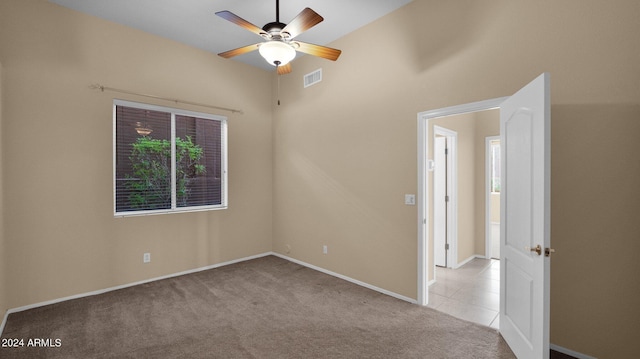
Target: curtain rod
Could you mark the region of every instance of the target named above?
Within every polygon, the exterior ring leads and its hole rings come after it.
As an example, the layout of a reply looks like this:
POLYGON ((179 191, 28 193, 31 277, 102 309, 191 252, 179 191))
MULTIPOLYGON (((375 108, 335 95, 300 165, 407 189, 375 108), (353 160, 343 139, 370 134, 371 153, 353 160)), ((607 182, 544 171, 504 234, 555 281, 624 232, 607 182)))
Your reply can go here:
POLYGON ((215 109, 227 111, 234 113, 244 114, 242 110, 228 108, 211 105, 169 98, 162 97, 148 94, 138 93, 120 89, 105 86, 98 84, 92 84, 89 88, 99 90, 103 92, 108 91, 116 92, 133 95, 146 97, 156 99, 191 105, 193 105, 215 109))

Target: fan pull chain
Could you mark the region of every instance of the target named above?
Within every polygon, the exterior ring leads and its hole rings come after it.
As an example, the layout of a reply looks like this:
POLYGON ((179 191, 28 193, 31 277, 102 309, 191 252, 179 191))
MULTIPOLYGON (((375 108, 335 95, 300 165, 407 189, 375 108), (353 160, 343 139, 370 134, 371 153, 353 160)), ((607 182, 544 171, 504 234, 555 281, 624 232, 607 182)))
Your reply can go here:
POLYGON ((279 74, 277 74, 277 105, 280 106, 280 95, 279 97, 280 91, 280 79, 281 75, 279 74))

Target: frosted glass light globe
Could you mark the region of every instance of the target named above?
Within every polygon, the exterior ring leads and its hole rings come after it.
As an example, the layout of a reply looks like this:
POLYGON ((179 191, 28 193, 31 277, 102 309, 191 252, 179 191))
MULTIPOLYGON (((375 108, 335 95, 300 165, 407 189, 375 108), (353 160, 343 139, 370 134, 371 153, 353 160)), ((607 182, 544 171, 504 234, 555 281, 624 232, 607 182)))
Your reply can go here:
POLYGON ((270 64, 274 66, 284 66, 296 57, 296 52, 294 48, 290 45, 281 41, 270 41, 265 43, 264 43, 259 46, 259 52, 264 59, 270 64))

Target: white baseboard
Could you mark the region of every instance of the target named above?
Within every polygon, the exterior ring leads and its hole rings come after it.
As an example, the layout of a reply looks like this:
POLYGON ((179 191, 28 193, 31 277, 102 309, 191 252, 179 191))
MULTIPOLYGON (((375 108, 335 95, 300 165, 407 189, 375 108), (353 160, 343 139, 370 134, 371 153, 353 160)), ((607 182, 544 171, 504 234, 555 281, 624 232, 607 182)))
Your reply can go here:
POLYGON ((9 314, 9 310, 7 310, 4 315, 3 318, 2 322, 0 324, 0 337, 2 337, 3 331, 9 314))
POLYGON ((131 283, 79 294, 51 300, 11 309, 7 310, 0 326, 0 336, 2 336, 9 314, 20 312, 31 309, 75 299, 97 295, 117 290, 161 280, 194 273, 217 268, 237 263, 272 255, 272 252, 266 252, 261 254, 251 256, 229 261, 203 267, 171 274, 131 283))
POLYGON ((455 269, 459 268, 476 258, 486 258, 485 256, 479 255, 473 255, 469 257, 456 265, 455 269))
POLYGON ((550 349, 561 353, 566 354, 578 359, 597 359, 597 358, 568 349, 554 344, 550 344, 550 349))
POLYGON ((290 257, 274 252, 273 255, 289 261, 332 276, 339 278, 358 285, 381 293, 413 304, 417 304, 418 303, 416 299, 410 298, 372 285, 355 279, 350 277, 345 276, 325 269, 290 257))
POLYGON ((207 266, 140 281, 98 290, 65 297, 37 303, 7 310, 0 325, 0 336, 2 336, 8 317, 10 314, 75 299, 97 295, 113 291, 147 283, 179 276, 203 271, 213 269, 220 267, 272 255, 333 276, 353 283, 376 291, 417 305, 416 300, 357 280, 292 258, 273 252, 265 252, 265 253, 207 266))

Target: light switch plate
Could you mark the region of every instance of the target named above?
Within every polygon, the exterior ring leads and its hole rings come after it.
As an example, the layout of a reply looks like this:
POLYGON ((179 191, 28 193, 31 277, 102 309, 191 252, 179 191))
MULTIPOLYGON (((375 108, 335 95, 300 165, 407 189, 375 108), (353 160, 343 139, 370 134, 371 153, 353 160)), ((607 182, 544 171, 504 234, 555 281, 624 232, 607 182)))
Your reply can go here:
POLYGON ((430 159, 428 160, 427 161, 427 171, 431 172, 434 171, 435 165, 435 164, 434 160, 430 159))
POLYGON ((414 205, 416 204, 415 199, 415 194, 405 194, 405 205, 414 205))

